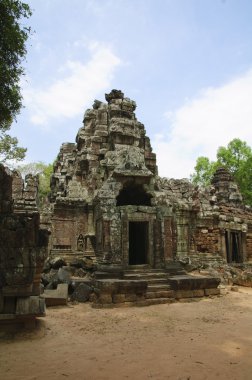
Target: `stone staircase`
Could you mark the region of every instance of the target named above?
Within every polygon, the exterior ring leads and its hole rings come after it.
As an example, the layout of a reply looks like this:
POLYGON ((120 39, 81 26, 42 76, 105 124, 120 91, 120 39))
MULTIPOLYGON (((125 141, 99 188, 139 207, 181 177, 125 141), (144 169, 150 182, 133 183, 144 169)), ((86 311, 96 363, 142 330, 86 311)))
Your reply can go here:
POLYGON ((132 306, 145 306, 159 304, 166 304, 171 303, 178 299, 200 297, 215 295, 219 294, 218 287, 220 280, 215 278, 204 276, 195 276, 186 273, 179 263, 175 262, 163 269, 153 269, 146 265, 141 265, 131 266, 124 270, 116 271, 100 271, 96 273, 96 278, 95 287, 99 290, 98 297, 92 307, 109 307, 132 306))
POLYGON ((147 288, 145 296, 146 301, 145 303, 149 305, 152 304, 171 303, 174 299, 174 293, 173 291, 168 283, 168 279, 169 273, 161 269, 134 268, 134 269, 125 270, 123 274, 123 279, 131 281, 147 281, 147 288))

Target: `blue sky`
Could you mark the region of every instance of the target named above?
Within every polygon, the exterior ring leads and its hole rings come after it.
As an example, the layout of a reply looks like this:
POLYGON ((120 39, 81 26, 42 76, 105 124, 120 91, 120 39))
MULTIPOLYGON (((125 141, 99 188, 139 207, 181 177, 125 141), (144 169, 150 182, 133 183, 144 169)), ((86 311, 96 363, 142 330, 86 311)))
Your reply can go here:
POLYGON ((22 81, 22 90, 25 106, 12 128, 12 134, 17 136, 21 145, 28 148, 26 162, 37 161, 52 162, 57 156, 61 143, 74 141, 78 130, 82 125, 83 112, 92 106, 94 99, 104 100, 104 94, 114 88, 122 90, 126 96, 137 102, 136 116, 143 122, 157 157, 160 175, 170 177, 189 177, 198 156, 205 155, 214 160, 217 148, 228 143, 232 138, 239 137, 252 145, 252 2, 248 0, 25 0, 34 11, 29 23, 35 32, 29 41, 25 76, 22 81))

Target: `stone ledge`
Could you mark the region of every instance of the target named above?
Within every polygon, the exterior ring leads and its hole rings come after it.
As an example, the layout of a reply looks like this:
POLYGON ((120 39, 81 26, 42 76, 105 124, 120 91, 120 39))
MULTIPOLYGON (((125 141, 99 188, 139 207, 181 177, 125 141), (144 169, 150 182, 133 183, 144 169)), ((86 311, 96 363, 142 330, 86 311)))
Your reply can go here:
POLYGON ((178 276, 171 277, 167 280, 173 290, 177 291, 180 290, 189 290, 208 289, 217 288, 220 283, 220 279, 218 278, 208 276, 202 276, 182 275, 176 275, 178 276))
POLYGON ((58 284, 57 289, 51 290, 45 290, 41 297, 45 299, 45 302, 47 306, 52 306, 65 305, 67 304, 68 294, 68 285, 66 284, 58 284))
POLYGON ((205 289, 204 291, 206 296, 216 295, 220 295, 220 289, 218 288, 213 289, 213 288, 211 289, 205 289))
POLYGON ((0 313, 0 325, 3 325, 7 323, 18 324, 22 324, 22 323, 26 324, 26 321, 31 321, 36 319, 36 317, 44 317, 46 312, 45 300, 39 296, 32 296, 28 297, 21 297, 17 298, 16 305, 14 312, 8 313, 0 313))
POLYGON ((170 304, 175 302, 175 299, 173 298, 157 298, 155 299, 145 299, 141 301, 134 302, 108 303, 93 303, 92 306, 91 304, 92 308, 100 309, 105 308, 134 307, 141 307, 154 305, 161 304, 170 304))

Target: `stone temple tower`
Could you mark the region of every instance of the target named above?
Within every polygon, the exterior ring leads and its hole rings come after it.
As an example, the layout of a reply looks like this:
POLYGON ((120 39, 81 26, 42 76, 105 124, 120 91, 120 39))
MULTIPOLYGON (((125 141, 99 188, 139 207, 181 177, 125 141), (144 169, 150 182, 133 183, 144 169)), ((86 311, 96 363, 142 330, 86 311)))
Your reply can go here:
POLYGON ((167 268, 176 262, 196 261, 201 263, 207 261, 241 262, 252 259, 252 237, 251 233, 252 211, 245 208, 238 187, 224 168, 217 170, 210 187, 203 189, 196 187, 188 180, 160 178, 157 171, 156 156, 153 152, 143 124, 138 121, 135 114, 136 103, 128 98, 119 90, 114 90, 105 95, 106 103, 95 100, 93 107, 85 112, 83 126, 77 133, 76 143, 66 143, 62 145, 54 166, 54 172, 51 182, 51 194, 50 199, 52 208, 50 254, 63 256, 67 260, 80 257, 90 259, 102 267, 123 269, 137 265, 146 266, 153 269, 167 268))
POLYGON ((101 263, 107 263, 121 265, 154 262, 154 257, 150 252, 153 248, 151 229, 149 223, 153 223, 156 218, 156 209, 153 200, 154 183, 153 178, 157 175, 156 156, 152 151, 149 139, 146 135, 144 125, 139 122, 134 113, 136 106, 135 102, 125 97, 121 91, 113 90, 106 96, 107 104, 97 101, 93 103, 93 108, 86 111, 84 117, 84 125, 78 132, 76 139, 76 144, 63 144, 57 159, 52 180, 52 187, 51 200, 54 204, 54 214, 52 220, 52 252, 64 251, 66 256, 74 253, 81 256, 91 257, 101 263), (141 241, 140 247, 132 247, 128 238, 129 233, 132 238, 137 235, 141 241), (138 257, 129 257, 131 251, 139 251, 143 251, 138 257))

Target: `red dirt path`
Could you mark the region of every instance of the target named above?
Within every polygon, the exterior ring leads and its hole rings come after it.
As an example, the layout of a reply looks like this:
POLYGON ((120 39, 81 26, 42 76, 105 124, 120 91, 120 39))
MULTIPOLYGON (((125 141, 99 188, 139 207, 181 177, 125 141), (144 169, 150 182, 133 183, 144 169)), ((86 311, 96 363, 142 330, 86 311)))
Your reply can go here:
POLYGON ((160 305, 140 308, 100 309, 92 309, 88 303, 47 309, 47 318, 39 320, 37 331, 17 333, 15 337, 0 339, 0 380, 46 380, 55 379, 88 380, 123 379, 140 380, 144 379, 201 380, 206 379, 252 380, 252 288, 239 288, 239 292, 230 292, 222 297, 202 299, 196 302, 176 303, 169 305, 160 305))

